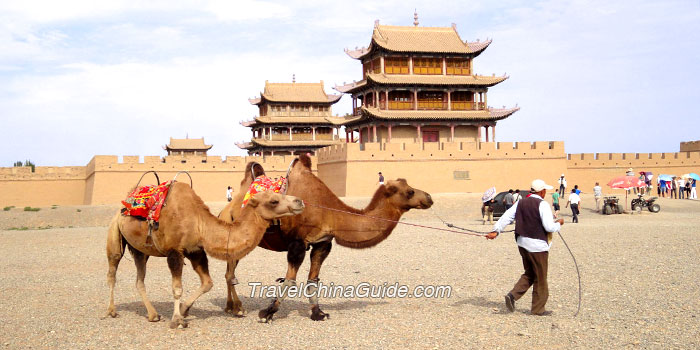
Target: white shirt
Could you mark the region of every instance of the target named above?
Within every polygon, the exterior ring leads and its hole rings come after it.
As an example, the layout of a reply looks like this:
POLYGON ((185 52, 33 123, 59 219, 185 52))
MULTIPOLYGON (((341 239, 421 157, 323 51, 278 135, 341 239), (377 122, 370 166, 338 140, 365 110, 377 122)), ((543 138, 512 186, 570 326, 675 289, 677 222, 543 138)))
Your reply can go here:
POLYGON ((594 189, 594 195, 595 197, 599 197, 602 196, 602 188, 599 186, 594 186, 593 191, 594 189))
POLYGON ((514 194, 513 192, 513 197, 514 205, 517 204, 517 200, 518 201, 523 198, 522 197, 519 192, 515 192, 514 194))
POLYGON ((580 200, 580 196, 575 193, 571 193, 568 198, 568 201, 572 204, 579 204, 580 200))
POLYGON ((226 193, 227 199, 230 198, 232 198, 232 194, 233 190, 231 189, 227 189, 226 193))
MULTIPOLYGON (((560 230, 561 225, 553 220, 553 214, 550 206, 548 202, 542 200, 538 208, 542 224, 544 228, 547 232, 556 232, 560 230)), ((540 252, 549 251, 551 244, 539 239, 535 239, 527 237, 518 236, 516 240, 517 245, 525 249, 530 252, 540 252)), ((502 215, 500 219, 494 224, 493 230, 500 234, 505 228, 508 225, 514 221, 518 205, 515 204, 502 215)), ((531 194, 531 197, 542 199, 538 194, 531 194)))
POLYGON ((558 179, 558 183, 561 187, 562 184, 566 189, 567 185, 566 180, 567 179, 559 177, 561 178, 558 179))

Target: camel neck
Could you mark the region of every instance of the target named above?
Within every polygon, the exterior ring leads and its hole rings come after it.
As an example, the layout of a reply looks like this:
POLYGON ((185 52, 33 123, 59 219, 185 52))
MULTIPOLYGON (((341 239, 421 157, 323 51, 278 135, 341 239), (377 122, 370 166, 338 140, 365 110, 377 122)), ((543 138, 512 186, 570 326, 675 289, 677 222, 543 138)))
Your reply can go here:
POLYGON ((224 260, 238 260, 255 248, 262 238, 266 228, 269 226, 269 222, 258 215, 253 208, 247 208, 242 209, 239 219, 238 217, 234 223, 227 223, 220 220, 207 212, 200 215, 202 228, 202 232, 201 243, 205 251, 211 256, 217 259, 224 260))
POLYGON ((391 234, 403 212, 399 209, 382 202, 378 204, 369 210, 363 210, 361 216, 339 214, 344 219, 340 220, 336 220, 333 232, 337 242, 341 245, 353 248, 365 248, 374 246, 381 242, 391 234))

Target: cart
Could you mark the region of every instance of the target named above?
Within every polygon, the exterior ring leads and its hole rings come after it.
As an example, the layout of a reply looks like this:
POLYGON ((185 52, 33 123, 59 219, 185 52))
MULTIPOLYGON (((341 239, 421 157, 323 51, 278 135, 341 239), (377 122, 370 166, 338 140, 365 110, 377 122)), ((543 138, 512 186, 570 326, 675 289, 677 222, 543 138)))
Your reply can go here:
POLYGON ((604 197, 604 203, 602 212, 604 215, 617 214, 622 214, 624 211, 622 206, 619 202, 619 198, 616 196, 608 196, 604 197))

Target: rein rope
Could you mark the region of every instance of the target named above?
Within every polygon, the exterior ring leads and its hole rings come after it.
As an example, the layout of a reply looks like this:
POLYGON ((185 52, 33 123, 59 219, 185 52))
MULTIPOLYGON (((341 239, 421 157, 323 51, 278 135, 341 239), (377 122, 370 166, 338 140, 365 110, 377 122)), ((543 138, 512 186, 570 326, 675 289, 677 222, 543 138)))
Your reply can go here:
POLYGON ((467 232, 446 229, 417 224, 402 222, 395 220, 387 219, 363 214, 355 213, 343 210, 327 207, 316 204, 311 203, 304 201, 305 205, 313 206, 319 208, 347 214, 351 215, 364 217, 369 218, 376 220, 412 226, 448 232, 464 234, 478 236, 484 236, 490 232, 482 232, 471 230, 467 232))

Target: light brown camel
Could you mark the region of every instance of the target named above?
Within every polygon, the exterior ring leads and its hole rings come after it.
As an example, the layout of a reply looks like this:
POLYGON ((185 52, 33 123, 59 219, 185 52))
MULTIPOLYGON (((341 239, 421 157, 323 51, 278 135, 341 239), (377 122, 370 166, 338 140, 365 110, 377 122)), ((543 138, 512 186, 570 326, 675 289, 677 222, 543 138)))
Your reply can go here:
POLYGON ((220 221, 210 213, 209 209, 187 183, 175 182, 171 185, 165 204, 162 209, 158 229, 152 231, 152 243, 146 244, 149 226, 145 220, 117 213, 109 225, 106 250, 109 267, 107 277, 110 290, 109 304, 107 314, 112 317, 117 316, 114 304, 114 289, 117 269, 124 252, 124 247, 128 245, 137 269, 136 287, 148 312, 148 321, 157 321, 161 318, 146 296, 144 281, 147 261, 150 256, 167 257, 168 266, 172 274, 172 286, 174 298, 174 311, 169 327, 188 326, 184 319, 193 303, 203 294, 209 291, 213 285, 208 269, 207 254, 217 259, 231 261, 238 261, 255 248, 272 220, 301 213, 304 207, 303 203, 299 198, 273 193, 263 193, 256 195, 240 213, 240 219, 233 223, 220 221), (198 290, 181 305, 182 288, 181 277, 185 257, 189 259, 195 272, 199 275, 201 284, 198 290))
MULTIPOLYGON (((259 245, 266 249, 276 251, 287 251, 288 267, 283 287, 289 287, 295 284, 298 269, 303 261, 307 248, 311 247, 310 257, 311 263, 307 285, 311 292, 315 291, 321 266, 331 249, 333 239, 342 246, 359 249, 375 246, 389 236, 403 213, 413 208, 428 209, 433 203, 429 193, 410 187, 404 179, 391 180, 377 189, 367 207, 363 209, 358 209, 347 206, 317 177, 311 172, 311 159, 303 154, 293 164, 289 174, 287 194, 296 196, 304 200, 307 206, 303 214, 294 217, 282 218, 280 226, 271 226, 266 233, 259 245), (359 216, 321 208, 319 206, 352 213, 367 216, 359 216)), ((226 311, 240 315, 244 313, 233 284, 237 261, 228 262, 226 278, 228 289, 226 311)), ((219 218, 226 221, 238 220, 240 214, 241 200, 235 197, 219 214, 219 218)), ((263 322, 270 321, 284 298, 283 294, 273 301, 269 307, 260 311, 259 316, 263 322)), ((318 298, 315 296, 310 298, 312 320, 323 320, 329 316, 321 310, 318 304, 318 298)), ((248 164, 245 178, 241 183, 241 189, 246 189, 252 181, 251 164, 248 164)), ((255 176, 259 175, 265 171, 256 163, 255 176)))

